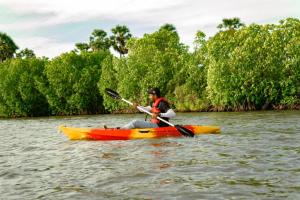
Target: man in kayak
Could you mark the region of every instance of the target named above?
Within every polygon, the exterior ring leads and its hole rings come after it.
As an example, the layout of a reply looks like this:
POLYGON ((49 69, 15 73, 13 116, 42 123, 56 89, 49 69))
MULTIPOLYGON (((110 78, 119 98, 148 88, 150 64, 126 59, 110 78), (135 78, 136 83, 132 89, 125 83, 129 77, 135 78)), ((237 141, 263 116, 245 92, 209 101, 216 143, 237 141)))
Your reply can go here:
POLYGON ((169 125, 157 119, 158 116, 167 121, 171 118, 175 117, 176 115, 174 111, 170 108, 169 104, 165 98, 161 97, 160 90, 157 88, 152 88, 148 90, 149 97, 152 101, 153 102, 152 107, 148 106, 146 107, 138 106, 134 103, 134 107, 138 109, 142 112, 142 110, 138 107, 140 107, 152 113, 153 114, 151 119, 150 122, 141 120, 134 120, 129 123, 121 128, 122 129, 146 128, 153 128, 164 127, 169 126, 169 125))

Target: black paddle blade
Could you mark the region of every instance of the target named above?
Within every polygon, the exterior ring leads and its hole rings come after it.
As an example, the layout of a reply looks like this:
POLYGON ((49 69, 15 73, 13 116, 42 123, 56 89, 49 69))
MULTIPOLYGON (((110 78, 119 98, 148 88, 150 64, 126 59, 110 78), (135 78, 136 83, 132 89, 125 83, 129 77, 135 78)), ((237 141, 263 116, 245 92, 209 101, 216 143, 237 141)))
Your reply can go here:
POLYGON ((108 88, 106 88, 105 91, 108 95, 115 99, 121 99, 121 98, 118 93, 108 88))
POLYGON ((175 127, 183 136, 190 137, 194 137, 194 133, 190 130, 184 127, 179 125, 175 125, 175 127))

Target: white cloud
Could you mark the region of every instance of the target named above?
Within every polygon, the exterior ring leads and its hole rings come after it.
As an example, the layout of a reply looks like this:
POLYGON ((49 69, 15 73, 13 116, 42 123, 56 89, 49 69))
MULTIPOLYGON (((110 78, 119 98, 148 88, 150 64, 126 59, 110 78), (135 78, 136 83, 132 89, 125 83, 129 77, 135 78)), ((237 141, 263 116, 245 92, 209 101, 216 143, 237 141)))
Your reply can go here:
MULTIPOLYGON (((300 17, 300 2, 293 0, 211 0, 111 0, 107 1, 99 0, 52 0, 48 1, 36 0, 29 0, 25 1, 19 0, 0 0, 0 5, 5 6, 17 14, 36 14, 37 18, 32 18, 9 24, 0 24, 0 30, 8 31, 37 30, 47 27, 51 27, 55 28, 55 25, 78 22, 84 22, 89 23, 89 20, 101 20, 114 21, 127 24, 129 23, 134 26, 153 27, 157 27, 165 23, 172 23, 176 26, 181 37, 182 41, 190 45, 197 30, 202 30, 211 36, 216 30, 216 26, 221 22, 222 18, 239 17, 246 23, 271 23, 278 19, 282 19, 288 17, 300 17), (43 17, 38 16, 43 15, 43 17)), ((48 39, 53 46, 57 45, 58 48, 48 49, 48 51, 40 49, 47 45, 38 46, 43 42, 38 40, 34 40, 35 51, 40 52, 45 52, 46 56, 54 55, 54 52, 61 53, 56 49, 69 49, 70 43, 65 43, 61 44, 53 39, 48 39)), ((21 40, 19 39, 20 42, 31 44, 31 42, 24 42, 36 37, 32 36, 32 38, 21 40)))
POLYGON ((45 56, 52 58, 62 53, 62 52, 66 52, 71 51, 75 47, 73 43, 66 43, 60 42, 54 39, 47 38, 41 37, 19 37, 21 38, 16 38, 15 41, 18 45, 19 49, 30 48, 28 49, 33 49, 36 55, 40 57, 45 56))
POLYGON ((0 5, 4 5, 13 11, 19 14, 30 14, 35 13, 37 14, 52 13, 48 19, 38 18, 25 22, 7 25, 9 29, 35 28, 73 22, 84 21, 95 18, 110 19, 116 19, 126 21, 134 21, 155 24, 159 24, 167 22, 172 22, 179 25, 189 24, 194 25, 214 22, 225 17, 234 16, 255 20, 259 19, 270 18, 298 13, 300 8, 300 4, 296 5, 292 0, 230 0, 225 1, 219 0, 150 0, 146 1, 136 0, 111 0, 107 1, 95 0, 76 1, 72 0, 53 0, 49 1, 33 0, 24 1, 20 0, 0 0, 0 5))
POLYGON ((7 28, 11 29, 34 28, 42 27, 66 23, 84 21, 95 18, 114 19, 139 19, 140 16, 132 18, 131 15, 135 13, 140 13, 147 12, 159 9, 166 9, 171 6, 182 4, 182 0, 167 0, 163 1, 159 0, 144 1, 138 0, 112 0, 108 1, 90 0, 81 1, 67 0, 53 0, 49 1, 33 0, 26 1, 18 0, 12 0, 8 1, 4 0, 0 0, 0 4, 4 5, 16 13, 21 14, 28 14, 35 13, 37 14, 52 13, 47 20, 37 18, 27 22, 22 22, 8 25, 7 28))

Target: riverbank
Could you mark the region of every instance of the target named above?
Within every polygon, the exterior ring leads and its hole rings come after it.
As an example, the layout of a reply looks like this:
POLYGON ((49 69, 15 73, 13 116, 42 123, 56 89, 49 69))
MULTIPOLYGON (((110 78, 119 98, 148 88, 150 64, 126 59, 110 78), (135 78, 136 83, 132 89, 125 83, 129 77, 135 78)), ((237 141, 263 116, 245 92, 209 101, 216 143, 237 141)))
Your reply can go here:
MULTIPOLYGON (((253 107, 252 106, 253 109, 249 109, 245 107, 240 107, 235 109, 231 108, 217 107, 212 106, 204 107, 201 109, 192 110, 190 109, 182 109, 172 108, 177 112, 187 113, 192 112, 242 112, 261 111, 280 110, 300 110, 300 102, 299 104, 291 105, 292 106, 284 105, 266 105, 264 106, 260 109, 256 109, 253 107)), ((135 109, 121 109, 123 110, 118 110, 111 112, 114 114, 132 114, 137 113, 139 112, 135 109)))
MULTIPOLYGON (((205 112, 209 113, 214 112, 218 113, 219 112, 244 112, 271 111, 296 111, 300 110, 300 104, 296 104, 298 105, 290 106, 285 106, 281 105, 272 107, 272 109, 268 109, 250 110, 223 110, 215 108, 210 108, 199 110, 183 110, 173 109, 178 113, 190 113, 205 112)), ((136 114, 140 113, 140 112, 134 109, 122 109, 124 110, 120 110, 114 111, 110 113, 109 112, 92 114, 85 113, 77 114, 72 114, 67 115, 65 114, 55 115, 39 116, 29 117, 15 116, 11 117, 1 116, 0 114, 0 119, 16 119, 21 118, 25 119, 34 118, 61 117, 61 118, 69 116, 77 117, 84 116, 91 116, 100 115, 119 114, 136 114)))

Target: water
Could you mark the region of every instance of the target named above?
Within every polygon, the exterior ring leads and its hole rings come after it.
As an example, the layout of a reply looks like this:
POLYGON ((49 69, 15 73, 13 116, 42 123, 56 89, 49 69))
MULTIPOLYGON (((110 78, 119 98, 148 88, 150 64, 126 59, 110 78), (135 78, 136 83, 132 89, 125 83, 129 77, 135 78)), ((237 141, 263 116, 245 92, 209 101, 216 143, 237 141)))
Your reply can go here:
POLYGON ((64 135, 57 132, 57 126, 63 124, 82 127, 107 125, 112 126, 119 126, 135 118, 143 118, 143 115, 108 115, 54 118, 0 120, 0 199, 171 199, 300 199, 300 111, 294 111, 269 112, 225 113, 193 113, 179 114, 173 122, 183 124, 192 124, 221 125, 222 133, 218 135, 201 135, 194 138, 177 138, 129 141, 69 141, 64 135))

